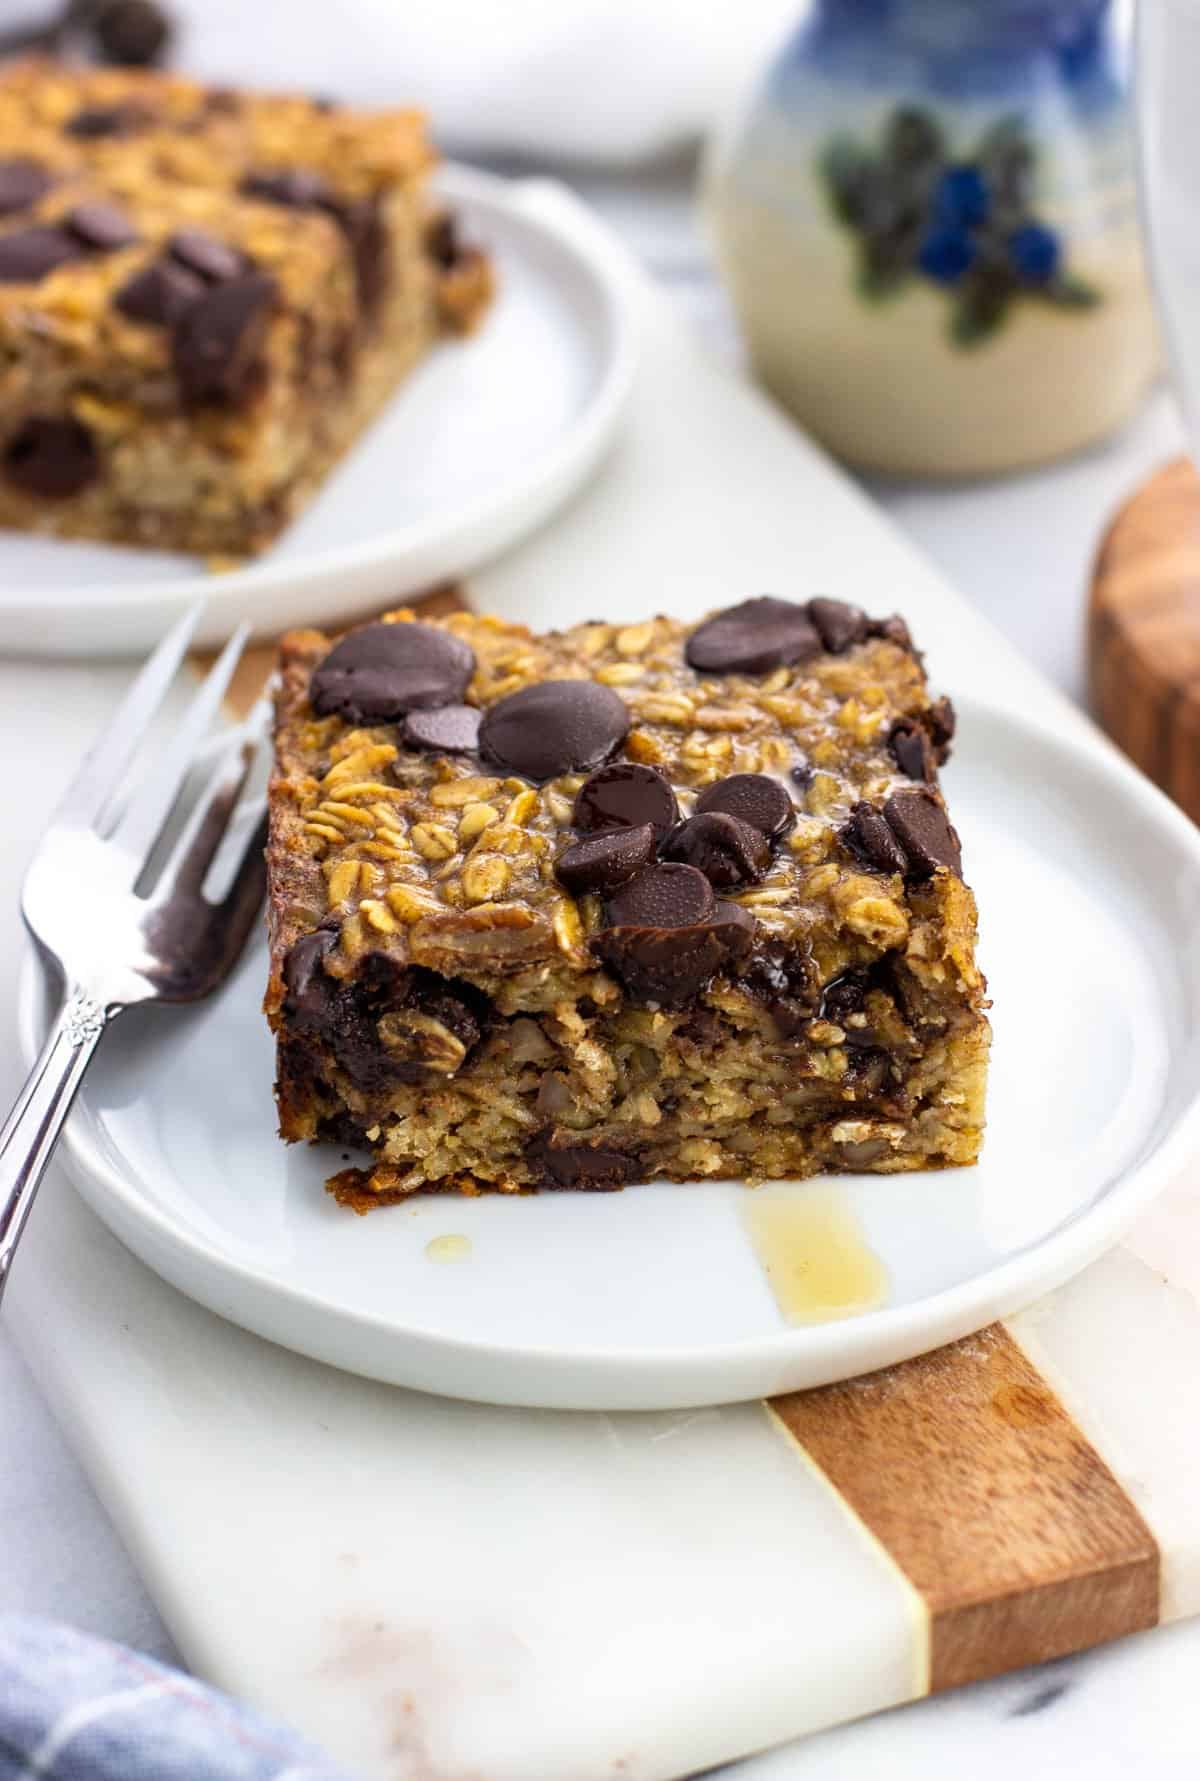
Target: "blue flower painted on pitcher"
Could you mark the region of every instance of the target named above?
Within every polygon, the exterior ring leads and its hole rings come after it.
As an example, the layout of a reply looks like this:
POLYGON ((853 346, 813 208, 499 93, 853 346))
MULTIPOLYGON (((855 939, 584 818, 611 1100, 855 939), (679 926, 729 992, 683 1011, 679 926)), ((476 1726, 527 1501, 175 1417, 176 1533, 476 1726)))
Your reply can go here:
POLYGON ((966 164, 948 167, 938 181, 933 194, 932 210, 936 223, 952 230, 966 230, 980 226, 987 221, 990 207, 990 195, 982 171, 974 165, 966 164))
POLYGON ((951 157, 945 126, 925 107, 905 105, 894 108, 873 147, 842 132, 827 142, 820 157, 820 171, 836 219, 857 237, 857 284, 863 296, 877 300, 892 295, 916 276, 952 294, 949 333, 957 345, 974 346, 994 333, 1019 299, 1030 298, 1077 309, 1096 305, 1100 293, 1066 272, 1061 237, 1031 211, 1036 154, 1019 117, 998 118, 965 157, 951 157))
POLYGON ((1051 285, 1058 274, 1062 257, 1061 244, 1054 231, 1039 223, 1027 223, 1011 233, 1008 238, 1008 254, 1014 273, 1023 284, 1033 287, 1045 287, 1051 285))
POLYGON ((918 254, 918 264, 927 277, 937 283, 947 285, 956 285, 969 269, 976 256, 975 245, 966 229, 951 225, 937 225, 922 238, 918 254))

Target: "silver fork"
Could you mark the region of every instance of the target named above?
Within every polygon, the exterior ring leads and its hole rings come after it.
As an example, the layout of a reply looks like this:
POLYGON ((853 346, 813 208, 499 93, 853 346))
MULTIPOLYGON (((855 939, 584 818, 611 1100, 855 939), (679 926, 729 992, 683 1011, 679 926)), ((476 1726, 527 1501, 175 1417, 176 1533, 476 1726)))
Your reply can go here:
POLYGON ((228 891, 215 903, 204 896, 205 882, 243 790, 264 725, 261 705, 221 742, 196 801, 185 794, 243 648, 248 627, 238 628, 191 701, 181 722, 123 803, 122 791, 138 757, 146 755, 147 733, 179 669, 201 613, 196 606, 167 634, 135 680, 112 722, 88 755, 44 834, 23 883, 22 916, 45 961, 56 968, 63 990, 61 1004, 23 1089, 0 1132, 0 1298, 40 1182, 85 1071, 107 1026, 121 1011, 145 1001, 184 1002, 204 997, 224 979, 238 958, 265 894, 265 815, 239 854, 228 891), (148 892, 142 882, 153 856, 167 851, 148 892))

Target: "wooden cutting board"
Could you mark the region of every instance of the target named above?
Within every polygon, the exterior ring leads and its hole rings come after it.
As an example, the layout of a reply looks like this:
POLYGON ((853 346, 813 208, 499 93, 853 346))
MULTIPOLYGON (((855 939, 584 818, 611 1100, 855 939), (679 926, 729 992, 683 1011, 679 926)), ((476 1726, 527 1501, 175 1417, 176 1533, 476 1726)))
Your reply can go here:
MULTIPOLYGON (((848 1384, 720 1410, 609 1416, 524 1412, 450 1403, 344 1376, 259 1341, 181 1298, 124 1253, 64 1185, 49 1181, 5 1306, 25 1352, 109 1506, 186 1658, 204 1674, 299 1724, 357 1774, 382 1780, 661 1781, 929 1692, 1200 1611, 1200 1441, 1192 1408, 1200 1357, 1200 1208, 1188 1186, 1165 1198, 1128 1242, 1038 1307, 941 1352, 848 1384)), ((648 344, 629 434, 590 492, 537 538, 472 581, 472 603, 517 616, 575 575, 621 616, 684 573, 703 586, 788 586, 800 561, 805 580, 878 605, 881 586, 931 644, 938 680, 964 692, 1003 690, 1019 710, 1066 735, 1084 721, 953 593, 855 489, 750 392, 694 353, 670 311, 639 286, 648 344)), ((65 725, 93 723, 62 677, 39 691, 0 664, 0 699, 54 696, 65 725)), ((10 896, 25 837, 9 837, 0 886, 10 896)))
POLYGON ((1095 715, 1117 744, 1195 820, 1200 821, 1200 475, 1190 459, 1181 456, 1150 477, 1119 509, 1103 539, 1094 567, 1087 623, 1089 694, 1095 715))

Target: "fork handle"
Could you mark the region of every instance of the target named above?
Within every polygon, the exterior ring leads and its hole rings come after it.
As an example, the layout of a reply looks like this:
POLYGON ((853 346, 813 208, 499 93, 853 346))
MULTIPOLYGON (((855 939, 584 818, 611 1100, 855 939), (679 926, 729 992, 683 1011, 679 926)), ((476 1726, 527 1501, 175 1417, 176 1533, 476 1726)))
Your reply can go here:
POLYGON ((42 1178, 84 1074, 107 1023, 119 1009, 102 1005, 78 985, 71 986, 18 1098, 0 1131, 0 1296, 2 1300, 13 1258, 42 1178))

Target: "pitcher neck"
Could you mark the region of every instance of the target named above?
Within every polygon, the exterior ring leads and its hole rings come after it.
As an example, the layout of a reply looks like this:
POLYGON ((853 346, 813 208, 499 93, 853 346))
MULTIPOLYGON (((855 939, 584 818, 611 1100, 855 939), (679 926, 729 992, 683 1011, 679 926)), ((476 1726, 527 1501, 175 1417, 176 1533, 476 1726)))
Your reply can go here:
POLYGON ((835 76, 872 78, 902 71, 953 97, 1019 88, 1033 65, 1052 69, 1054 78, 1081 94, 1111 85, 1115 69, 1125 61, 1130 30, 1131 0, 812 0, 805 28, 796 45, 800 52, 835 76))
POLYGON ((1059 42, 1103 28, 1110 14, 1121 9, 1110 0, 814 0, 816 19, 833 28, 870 30, 909 44, 926 40, 945 44, 947 34, 969 35, 973 42, 1042 47, 1049 41, 1059 42))

